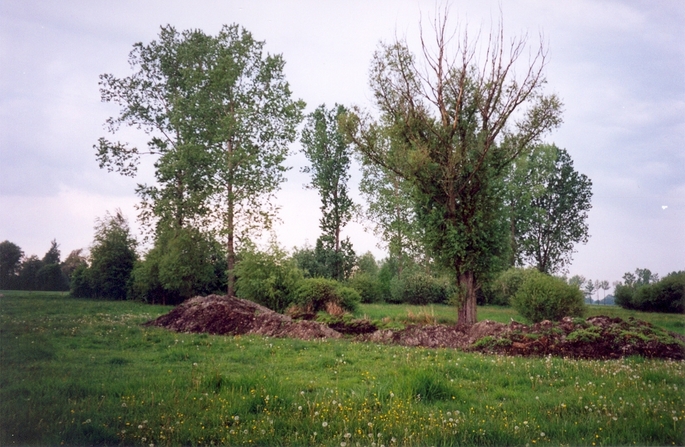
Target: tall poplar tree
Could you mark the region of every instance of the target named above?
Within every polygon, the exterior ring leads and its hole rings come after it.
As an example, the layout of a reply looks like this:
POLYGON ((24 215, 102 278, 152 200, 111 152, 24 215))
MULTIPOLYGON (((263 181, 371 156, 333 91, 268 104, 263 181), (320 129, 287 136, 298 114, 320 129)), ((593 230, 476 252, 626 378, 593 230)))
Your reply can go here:
POLYGON ((339 129, 338 120, 346 111, 344 107, 336 104, 330 111, 322 104, 308 117, 301 139, 304 153, 312 165, 302 169, 311 175, 310 187, 317 190, 321 199, 321 210, 320 227, 323 233, 317 242, 316 253, 320 256, 330 275, 334 279, 341 280, 348 276, 354 263, 354 252, 348 238, 342 239, 341 232, 344 226, 353 218, 354 204, 349 195, 348 183, 350 176, 349 171, 352 155, 351 147, 339 129))
POLYGON ((101 84, 103 100, 118 102, 123 109, 119 117, 108 120, 109 130, 115 132, 120 125, 138 126, 150 135, 148 152, 102 139, 96 147, 101 166, 127 174, 134 174, 140 154, 151 153, 158 156, 155 165, 157 186, 139 186, 138 192, 143 199, 141 217, 175 228, 190 226, 212 232, 224 241, 227 257, 228 295, 234 295, 236 244, 241 238, 270 225, 276 210, 270 201, 284 179, 284 163, 289 144, 294 142, 304 103, 293 99, 283 71, 285 62, 281 56, 264 54, 264 42, 255 40, 248 31, 237 25, 224 26, 217 36, 209 36, 198 30, 179 32, 169 26, 162 28, 159 40, 147 45, 135 44, 130 64, 139 70, 128 78, 119 79, 103 74, 101 84))

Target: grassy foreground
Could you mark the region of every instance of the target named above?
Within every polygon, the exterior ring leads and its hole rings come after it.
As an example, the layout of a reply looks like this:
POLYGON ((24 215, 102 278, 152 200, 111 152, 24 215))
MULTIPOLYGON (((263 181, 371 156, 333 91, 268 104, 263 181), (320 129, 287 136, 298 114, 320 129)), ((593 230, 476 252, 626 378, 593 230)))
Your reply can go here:
MULTIPOLYGON (((445 349, 425 349, 355 343, 346 340, 309 342, 298 340, 178 334, 155 328, 143 328, 139 324, 166 312, 171 308, 134 303, 74 300, 56 293, 5 292, 0 301, 0 445, 108 444, 113 445, 313 445, 389 447, 403 445, 683 445, 685 425, 685 363, 631 358, 619 361, 579 361, 554 358, 532 359, 467 354, 445 349)), ((502 309, 482 308, 479 317, 493 319, 502 309)))

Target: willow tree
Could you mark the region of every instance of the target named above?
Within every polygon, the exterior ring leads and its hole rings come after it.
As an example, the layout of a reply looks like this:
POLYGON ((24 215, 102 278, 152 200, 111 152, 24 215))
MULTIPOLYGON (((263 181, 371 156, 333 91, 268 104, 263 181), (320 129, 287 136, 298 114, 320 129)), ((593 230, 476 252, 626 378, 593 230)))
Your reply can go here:
POLYGON ((452 48, 446 13, 434 21, 434 45, 429 45, 421 31, 422 52, 418 58, 403 40, 382 44, 373 57, 370 73, 370 83, 380 116, 376 122, 360 110, 348 117, 345 124, 348 134, 365 157, 411 183, 416 190, 415 205, 418 220, 425 233, 425 242, 435 260, 452 271, 457 284, 458 324, 469 325, 476 322, 476 294, 484 277, 507 245, 506 227, 502 228, 502 182, 504 168, 547 131, 560 124, 560 102, 556 96, 543 94, 546 53, 542 43, 529 54, 526 37, 506 40, 501 25, 491 32, 484 48, 470 41, 467 32, 452 48), (394 144, 381 144, 388 137, 394 144), (521 58, 526 60, 521 70, 521 58))

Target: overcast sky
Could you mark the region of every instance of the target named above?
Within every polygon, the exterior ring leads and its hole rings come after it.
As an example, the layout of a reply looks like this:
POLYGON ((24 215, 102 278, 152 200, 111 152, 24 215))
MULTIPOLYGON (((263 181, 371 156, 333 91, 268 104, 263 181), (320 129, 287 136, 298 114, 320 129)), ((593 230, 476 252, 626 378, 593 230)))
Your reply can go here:
MULTIPOLYGON (((215 35, 223 24, 238 23, 266 42, 266 51, 284 55, 286 75, 295 96, 307 102, 307 113, 322 103, 354 105, 372 109, 367 78, 371 57, 379 42, 405 37, 415 50, 420 18, 434 17, 436 2, 412 0, 313 1, 64 1, 0 0, 0 241, 11 240, 28 254, 45 255, 53 238, 59 242, 63 258, 74 248, 87 248, 92 241, 94 220, 120 207, 136 229, 135 183, 150 181, 150 169, 134 180, 98 169, 93 145, 104 133, 104 119, 119 112, 114 105, 101 103, 97 77, 104 72, 123 78, 131 73, 127 60, 133 43, 154 41, 162 25, 171 24, 179 30, 198 28, 215 35)), ((564 124, 544 139, 568 150, 577 169, 593 181, 593 207, 589 215, 590 241, 578 247, 569 273, 613 281, 636 268, 648 268, 662 276, 674 270, 685 270, 685 21, 685 1, 505 0, 497 1, 452 1, 452 22, 487 31, 502 15, 507 36, 526 34, 535 46, 541 33, 549 51, 547 91, 557 93, 564 102, 564 124)), ((315 242, 318 236, 319 202, 315 192, 302 189, 308 178, 298 170, 307 162, 301 154, 289 157, 289 177, 278 196, 282 224, 277 227, 279 243, 289 248, 315 242)), ((359 254, 371 249, 377 257, 385 256, 372 234, 364 232, 363 223, 353 223, 345 229, 359 254)), ((132 131, 122 134, 122 140, 144 142, 141 136, 132 131)))

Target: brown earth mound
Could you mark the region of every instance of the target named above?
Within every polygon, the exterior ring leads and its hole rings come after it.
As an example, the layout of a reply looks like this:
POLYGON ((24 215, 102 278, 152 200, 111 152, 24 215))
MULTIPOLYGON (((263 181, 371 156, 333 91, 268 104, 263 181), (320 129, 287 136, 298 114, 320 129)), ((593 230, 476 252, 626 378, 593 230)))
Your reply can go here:
POLYGON ((147 323, 144 325, 163 327, 177 332, 198 333, 207 333, 219 335, 232 335, 255 334, 274 337, 285 337, 305 339, 330 338, 341 338, 341 334, 325 325, 312 321, 295 321, 290 318, 250 301, 222 296, 211 295, 206 297, 195 297, 184 302, 169 313, 147 323))
POLYGON ((167 314, 147 323, 148 326, 157 326, 180 332, 207 333, 221 335, 257 334, 267 336, 305 339, 342 338, 341 332, 355 336, 355 340, 362 341, 434 348, 450 348, 491 353, 525 356, 544 356, 549 355, 589 359, 609 359, 635 355, 651 358, 685 359, 685 337, 653 327, 650 323, 631 318, 627 320, 602 316, 591 317, 586 320, 566 318, 557 323, 546 321, 529 326, 513 321, 507 325, 487 320, 479 322, 471 327, 462 327, 439 325, 412 325, 400 330, 383 329, 377 331, 371 322, 360 320, 344 323, 331 323, 332 327, 339 328, 340 332, 324 324, 313 321, 298 321, 252 302, 240 299, 214 295, 206 297, 196 297, 188 300, 167 314))

